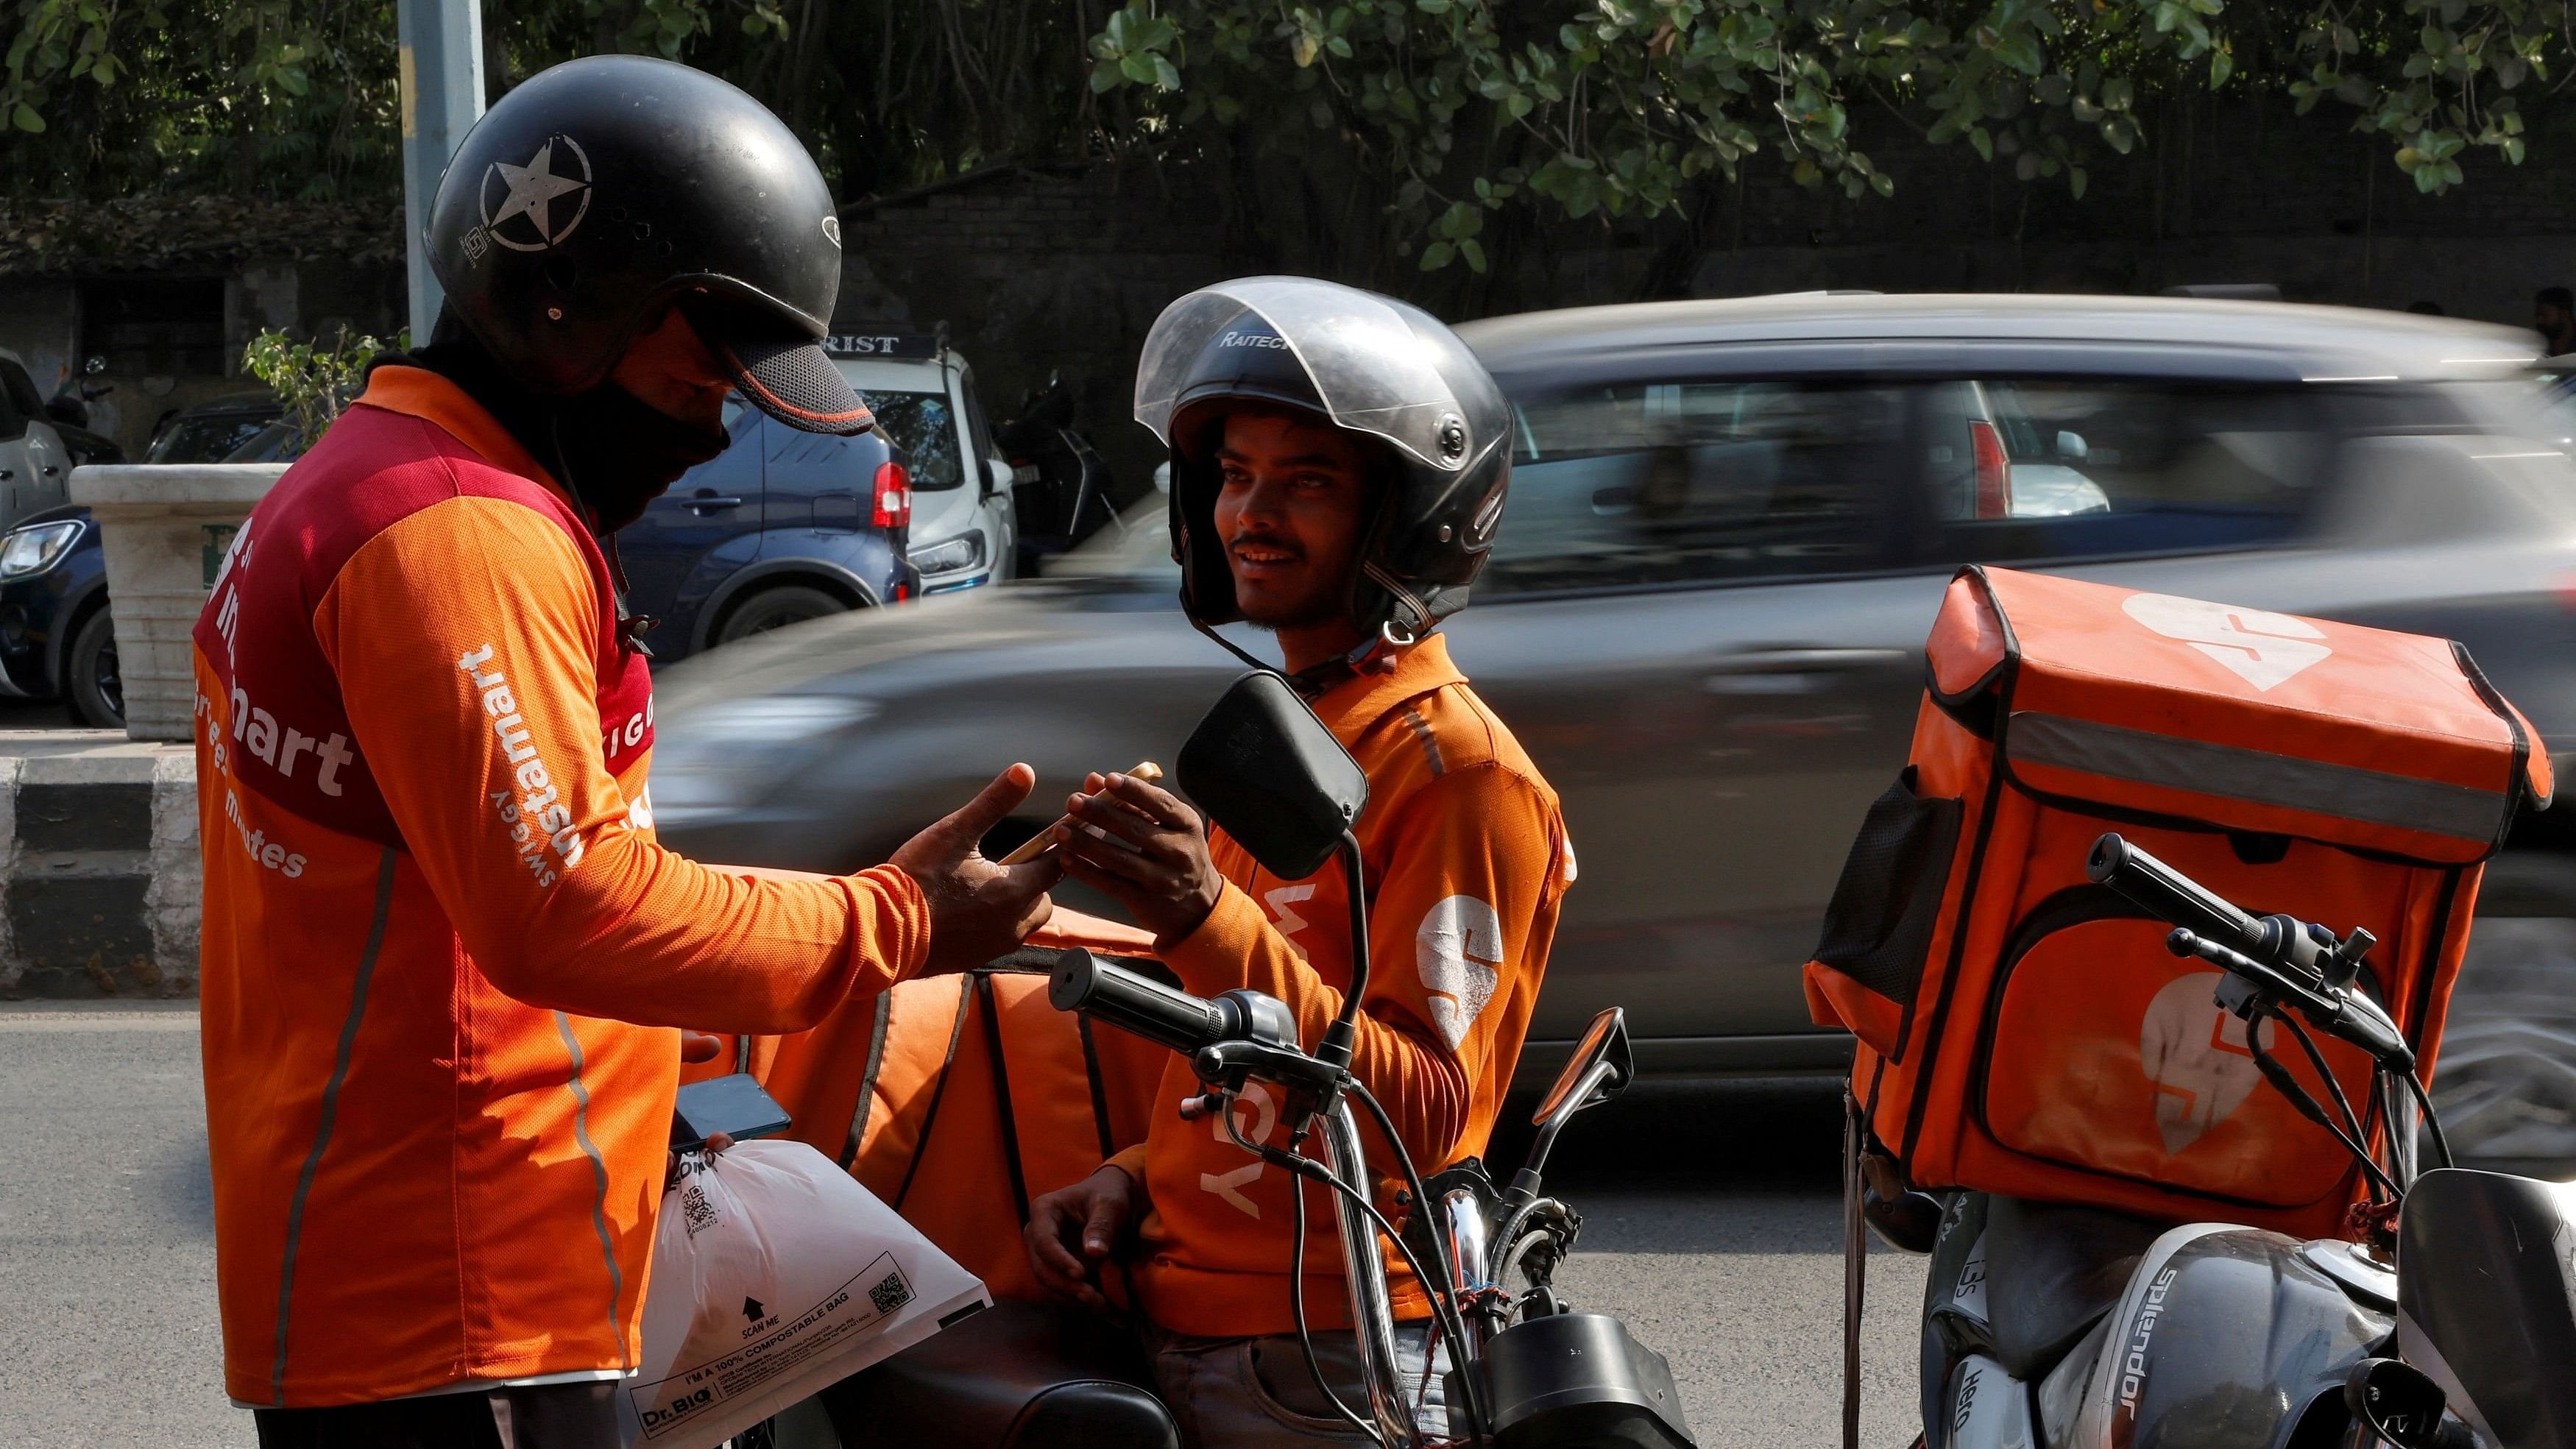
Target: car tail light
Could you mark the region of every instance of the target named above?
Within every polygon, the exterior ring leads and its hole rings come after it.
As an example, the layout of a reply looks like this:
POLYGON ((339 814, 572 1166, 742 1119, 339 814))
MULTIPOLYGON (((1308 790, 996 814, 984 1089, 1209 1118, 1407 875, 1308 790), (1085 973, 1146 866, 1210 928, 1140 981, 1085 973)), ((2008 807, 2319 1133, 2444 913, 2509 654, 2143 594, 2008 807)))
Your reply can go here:
POLYGON ((871 521, 873 526, 882 529, 907 528, 911 517, 912 497, 907 470, 900 464, 889 461, 878 466, 874 475, 871 521))
POLYGON ((2012 497, 2009 459, 1999 434, 1991 423, 1980 418, 1969 422, 1974 464, 1974 517, 1981 520, 2008 518, 2012 511, 2012 497))

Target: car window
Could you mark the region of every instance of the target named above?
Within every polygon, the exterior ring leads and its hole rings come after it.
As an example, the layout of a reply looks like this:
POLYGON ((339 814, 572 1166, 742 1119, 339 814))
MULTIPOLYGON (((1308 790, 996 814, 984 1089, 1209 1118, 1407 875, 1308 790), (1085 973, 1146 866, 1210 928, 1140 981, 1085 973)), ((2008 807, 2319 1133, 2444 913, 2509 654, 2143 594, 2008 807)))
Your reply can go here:
POLYGON ((2259 387, 2028 378, 1930 383, 1921 389, 1920 481, 1928 490, 1930 562, 1997 562, 2134 553, 2210 551, 2259 546, 2286 537, 2308 510, 2329 472, 2334 440, 2315 398, 2300 392, 2259 387))
POLYGON ((863 395, 886 438, 907 453, 912 487, 917 491, 953 490, 965 482, 954 410, 945 393, 870 388, 863 395))
POLYGON ((156 463, 218 462, 262 432, 274 419, 264 414, 232 411, 180 416, 151 444, 144 461, 156 463))
POLYGON ((1889 483, 1901 466, 1905 433, 1904 391, 1879 384, 1655 381, 1612 384, 1517 403, 1511 493, 1493 552, 1477 586, 1479 596, 1841 572, 1873 566, 1881 556, 1889 483))
POLYGON ((23 435, 30 420, 44 415, 43 401, 23 367, 12 359, 0 358, 0 441, 13 440, 23 435))

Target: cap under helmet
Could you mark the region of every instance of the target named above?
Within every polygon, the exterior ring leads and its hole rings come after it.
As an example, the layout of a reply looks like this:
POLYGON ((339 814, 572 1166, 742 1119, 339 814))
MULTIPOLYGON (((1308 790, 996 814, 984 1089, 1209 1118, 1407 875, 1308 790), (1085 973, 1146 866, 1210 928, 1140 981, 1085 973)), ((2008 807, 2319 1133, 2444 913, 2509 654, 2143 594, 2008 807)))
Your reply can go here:
POLYGON ((1134 413, 1171 449, 1170 529, 1185 610, 1205 626, 1241 618, 1222 542, 1215 536, 1216 428, 1228 403, 1255 402, 1310 411, 1332 425, 1380 440, 1394 462, 1363 540, 1349 611, 1353 623, 1366 634, 1413 638, 1462 607, 1491 547, 1509 481, 1508 407, 1490 375, 1450 328, 1417 308, 1379 295, 1312 278, 1244 278, 1191 293, 1166 308, 1147 337, 1139 368, 1134 413))
POLYGON ((841 273, 840 223, 820 171, 792 133, 757 100, 715 76, 662 59, 621 55, 585 57, 549 68, 512 89, 468 132, 442 178, 423 238, 450 309, 511 377, 537 393, 570 395, 602 383, 636 336, 676 299, 751 403, 794 427, 827 434, 865 431, 870 414, 817 345, 828 331, 841 273))

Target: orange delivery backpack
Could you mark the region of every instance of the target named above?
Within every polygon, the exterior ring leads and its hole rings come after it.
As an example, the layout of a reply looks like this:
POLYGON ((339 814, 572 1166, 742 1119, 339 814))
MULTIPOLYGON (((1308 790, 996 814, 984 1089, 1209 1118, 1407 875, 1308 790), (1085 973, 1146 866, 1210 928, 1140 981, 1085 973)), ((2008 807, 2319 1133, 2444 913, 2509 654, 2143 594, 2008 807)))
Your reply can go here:
POLYGON ((831 1157, 986 1285, 998 1299, 1037 1300, 1043 1296, 1029 1267, 1022 1234, 1032 1199, 1086 1178, 1111 1154, 1143 1141, 1169 1049, 1054 1008, 1047 998, 1051 951, 1023 950, 990 967, 906 981, 874 997, 852 998, 814 1029, 780 1039, 764 1085, 795 1119, 788 1133, 831 1157))
MULTIPOLYGON (((2261 1080, 2240 1021, 2214 1006, 2215 968, 2167 952, 2168 929, 2085 875, 2093 841, 2114 830, 2254 914, 2280 913, 2377 936, 2361 977, 2410 1041, 2428 1077, 2483 871, 2522 805, 2545 806, 2551 789, 2547 752, 2456 643, 2004 569, 1965 568, 1950 583, 1927 645, 1927 685, 1906 770, 1866 814, 1803 978, 1813 1017, 1858 1036, 1850 1090, 1869 1133, 1915 1187, 1972 1189, 2178 1220, 2217 1217, 2305 1236, 2339 1236, 2365 1185, 2351 1156, 2261 1080)), ((2365 1055, 2320 1033, 2319 1046, 2374 1137, 2385 1131, 2365 1055)), ((2324 1086, 2302 1053, 2278 1058, 2320 1100, 2324 1086)))

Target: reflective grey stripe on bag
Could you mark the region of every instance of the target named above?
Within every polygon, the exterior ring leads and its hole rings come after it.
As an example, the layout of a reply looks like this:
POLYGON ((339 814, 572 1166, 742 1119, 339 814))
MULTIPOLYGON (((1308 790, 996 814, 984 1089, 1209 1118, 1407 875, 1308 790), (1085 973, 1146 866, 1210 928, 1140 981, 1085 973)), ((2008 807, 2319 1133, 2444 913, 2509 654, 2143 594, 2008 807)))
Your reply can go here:
POLYGON ((2081 771, 2105 777, 2484 843, 2498 839, 2514 795, 2143 731, 2092 721, 2025 711, 2011 716, 2004 743, 2009 760, 2081 771))

